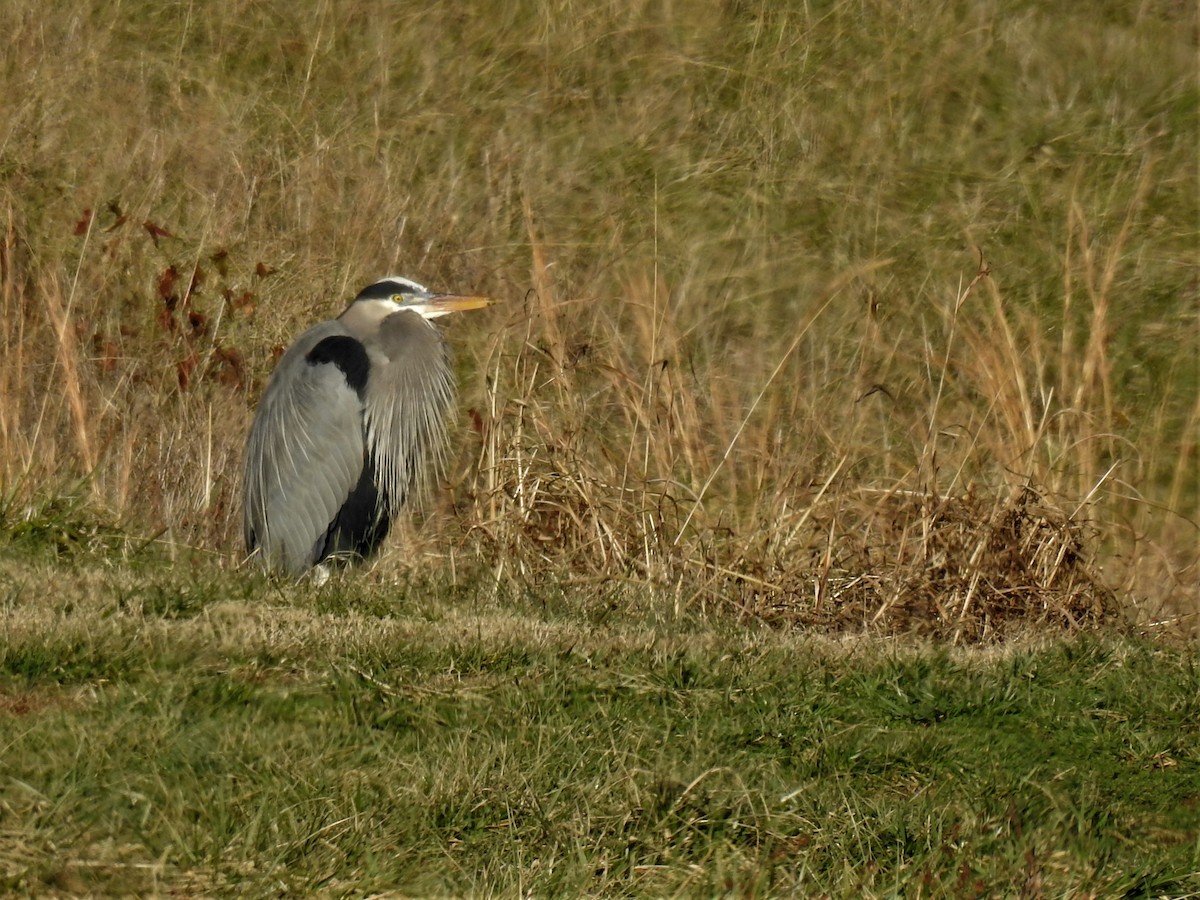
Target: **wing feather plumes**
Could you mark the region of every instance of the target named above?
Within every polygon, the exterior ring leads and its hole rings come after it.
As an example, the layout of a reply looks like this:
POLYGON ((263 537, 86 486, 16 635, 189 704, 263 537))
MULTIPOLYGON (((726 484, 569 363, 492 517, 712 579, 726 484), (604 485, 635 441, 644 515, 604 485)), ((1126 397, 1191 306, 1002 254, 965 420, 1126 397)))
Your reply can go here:
POLYGON ((454 382, 445 346, 438 331, 415 312, 397 312, 382 322, 378 342, 370 345, 373 360, 372 377, 366 390, 366 443, 383 496, 392 515, 406 503, 421 496, 431 478, 443 470, 447 440, 446 420, 455 398, 454 382), (381 355, 375 363, 376 351, 381 355))
POLYGON ((281 358, 264 392, 247 444, 244 492, 244 528, 247 550, 261 554, 268 565, 299 575, 321 559, 330 527, 360 478, 364 466, 363 401, 333 362, 312 362, 307 357, 327 337, 347 335, 338 322, 326 322, 307 330, 281 358))

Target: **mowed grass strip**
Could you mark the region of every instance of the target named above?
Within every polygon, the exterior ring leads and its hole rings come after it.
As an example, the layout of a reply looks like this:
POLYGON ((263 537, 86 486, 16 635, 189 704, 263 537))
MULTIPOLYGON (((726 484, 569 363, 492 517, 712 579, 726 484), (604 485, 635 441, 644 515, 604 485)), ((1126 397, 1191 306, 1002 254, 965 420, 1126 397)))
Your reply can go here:
POLYGON ((486 586, 456 593, 414 583, 396 590, 392 616, 387 592, 342 580, 271 606, 237 600, 238 582, 215 584, 177 609, 148 612, 128 585, 76 601, 68 614, 10 598, 0 659, 4 778, 0 785, 0 887, 16 892, 367 892, 430 894, 787 894, 1001 893, 1171 896, 1185 893, 1200 875, 1200 683, 1194 650, 1086 634, 1057 643, 967 651, 862 638, 837 641, 693 620, 668 626, 635 595, 609 620, 490 595, 486 586))

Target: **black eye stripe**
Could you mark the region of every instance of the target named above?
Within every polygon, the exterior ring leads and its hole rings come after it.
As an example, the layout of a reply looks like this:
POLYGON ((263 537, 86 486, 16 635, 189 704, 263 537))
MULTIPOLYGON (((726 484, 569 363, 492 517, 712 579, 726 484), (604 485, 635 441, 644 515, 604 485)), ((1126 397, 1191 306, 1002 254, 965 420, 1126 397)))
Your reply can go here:
POLYGON ((356 296, 355 300, 390 299, 406 299, 413 296, 419 296, 422 292, 419 288, 404 284, 390 281, 381 281, 366 287, 356 296))

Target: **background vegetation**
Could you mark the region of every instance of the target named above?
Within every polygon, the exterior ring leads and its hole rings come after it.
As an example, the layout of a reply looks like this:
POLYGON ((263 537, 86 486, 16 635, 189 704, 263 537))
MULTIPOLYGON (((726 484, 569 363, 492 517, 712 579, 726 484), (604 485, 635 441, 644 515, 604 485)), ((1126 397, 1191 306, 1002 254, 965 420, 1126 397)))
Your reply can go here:
POLYGON ((1195 634, 1198 622, 1200 334, 1198 13, 1189 3, 657 3, 402 5, 383 2, 12 3, 0 10, 0 335, 0 710, 16 727, 1 748, 0 872, 11 890, 287 890, 452 892, 982 893, 998 882, 1026 892, 1180 893, 1197 871, 1195 648, 1077 632, 1114 624, 1160 640, 1195 634), (439 489, 374 564, 320 588, 268 582, 240 565, 240 452, 254 404, 277 354, 307 323, 336 314, 360 286, 390 272, 504 301, 447 325, 462 388, 454 455, 439 489), (973 651, 888 641, 912 633, 973 651))

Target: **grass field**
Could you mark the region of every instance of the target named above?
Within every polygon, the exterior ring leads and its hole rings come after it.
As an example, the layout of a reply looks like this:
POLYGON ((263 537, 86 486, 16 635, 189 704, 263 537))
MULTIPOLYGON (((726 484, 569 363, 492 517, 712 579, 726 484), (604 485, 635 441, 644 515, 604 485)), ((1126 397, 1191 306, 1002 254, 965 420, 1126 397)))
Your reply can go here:
POLYGON ((9 3, 0 14, 0 706, 0 889, 8 893, 555 895, 1178 896, 1200 893, 1200 766, 1196 636, 1200 629, 1200 144, 1199 15, 1189 3, 635 3, 399 6, 383 2, 9 3), (277 353, 308 323, 337 313, 358 288, 389 272, 503 301, 446 325, 461 388, 450 462, 438 487, 372 563, 320 586, 266 580, 240 558, 240 455, 252 411, 277 353))
MULTIPOLYGON (((654 609, 616 609, 551 588, 520 596, 495 596, 487 584, 456 588, 406 581, 385 596, 352 578, 281 593, 252 578, 200 583, 188 575, 113 573, 82 565, 69 568, 53 588, 65 611, 27 597, 6 606, 4 783, 0 790, 0 885, 10 893, 242 895, 445 895, 1029 896, 1180 897, 1200 887, 1200 682, 1194 653, 1137 640, 1080 636, 1016 648, 955 650, 865 636, 837 641, 792 631, 721 628, 708 619, 652 624, 654 609)), ((45 570, 30 569, 25 586, 44 581, 45 570)))

